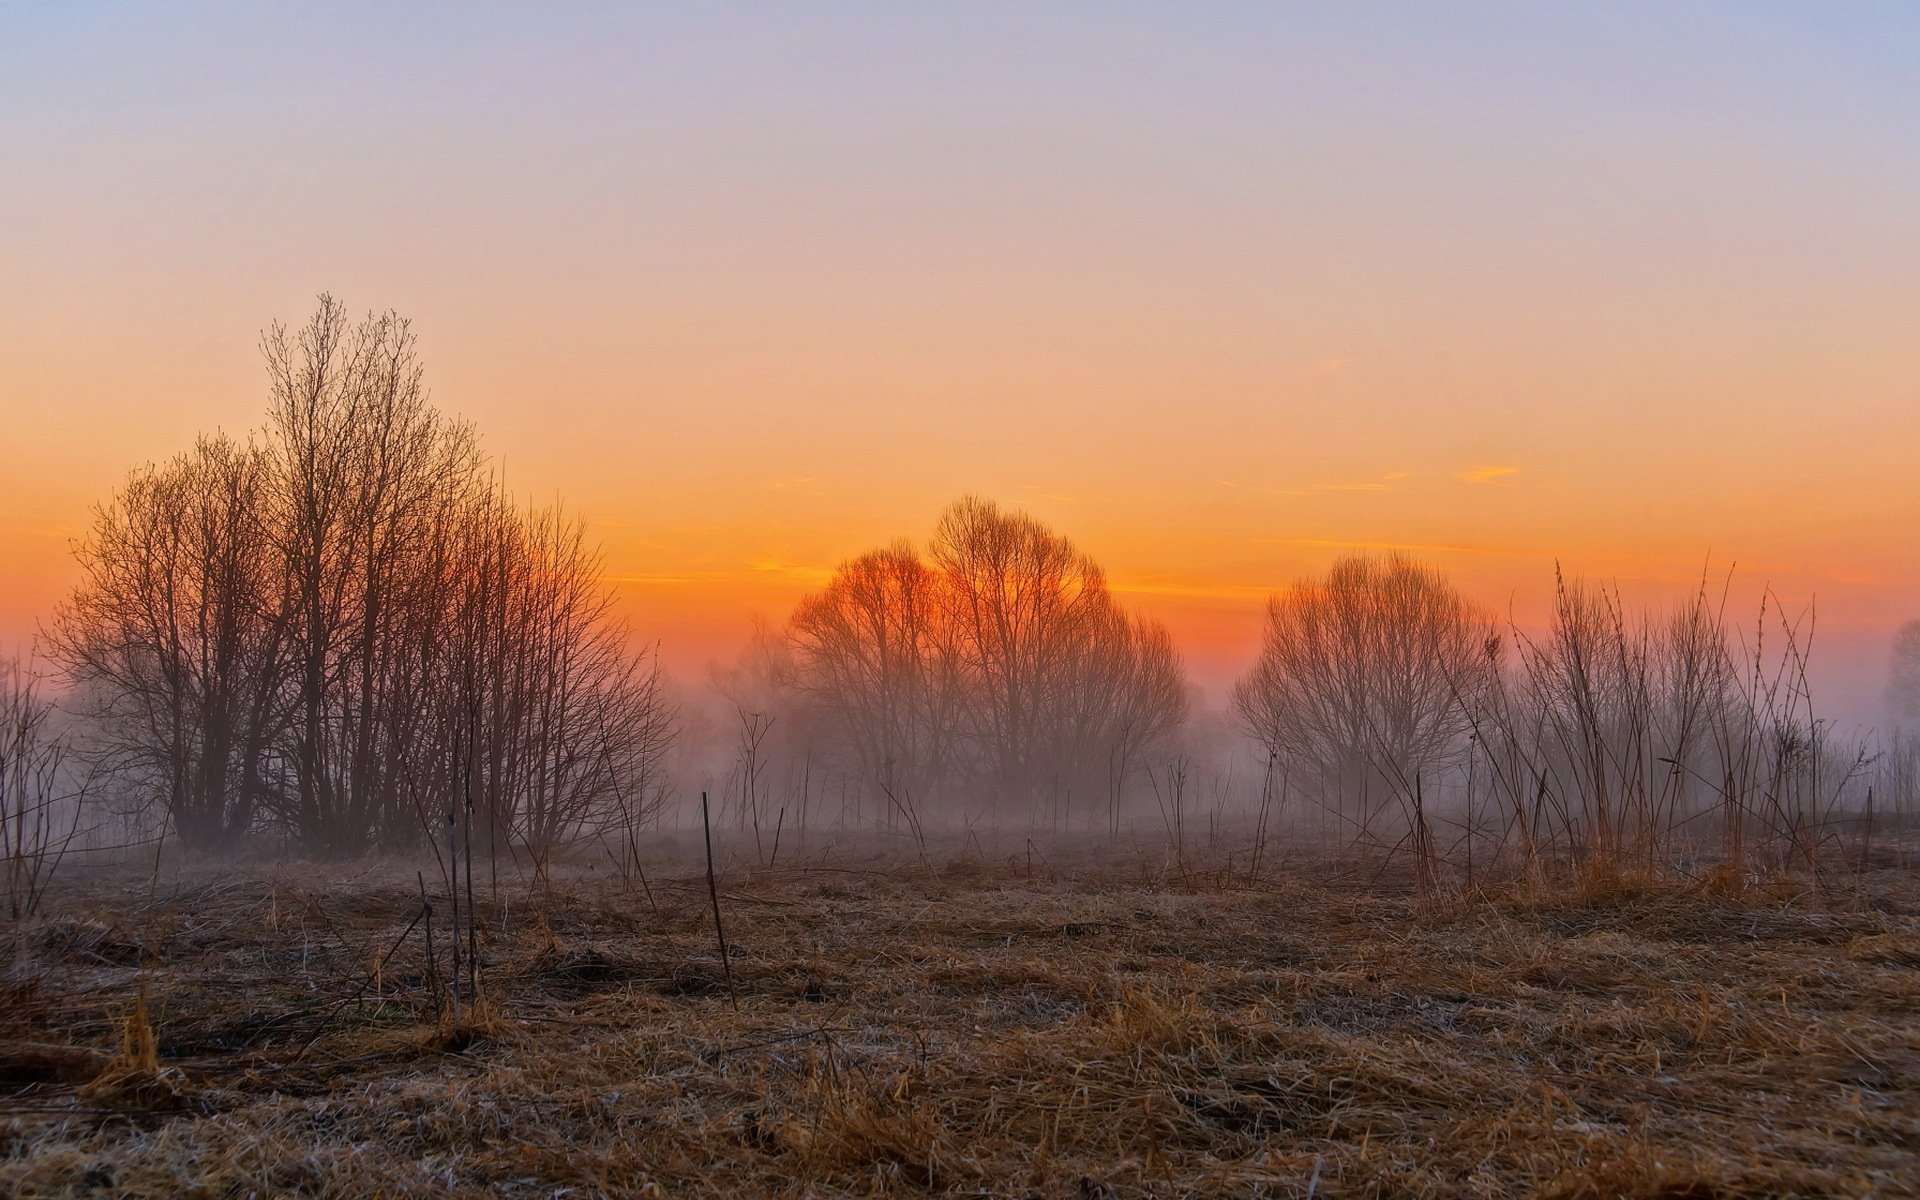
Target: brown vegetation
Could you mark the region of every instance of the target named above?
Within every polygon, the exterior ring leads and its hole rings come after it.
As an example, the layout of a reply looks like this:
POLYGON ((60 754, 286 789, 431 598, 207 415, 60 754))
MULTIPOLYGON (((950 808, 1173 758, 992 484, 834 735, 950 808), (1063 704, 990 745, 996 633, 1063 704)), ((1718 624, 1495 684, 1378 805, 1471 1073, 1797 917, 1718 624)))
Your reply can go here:
POLYGON ((54 919, 22 927, 1 1030, 5 1122, 0 1191, 15 1195, 757 1194, 1718 1196, 1896 1194, 1920 1175, 1920 901, 1907 872, 1874 866, 1756 888, 1719 873, 1689 887, 1617 877, 1541 894, 1524 888, 1438 906, 1395 887, 1366 887, 1360 867, 1287 863, 1288 883, 1253 885, 1121 859, 1068 871, 1023 859, 895 868, 841 857, 721 876, 733 981, 718 960, 706 883, 689 858, 653 861, 644 894, 585 870, 481 899, 481 1003, 456 1023, 443 1000, 445 961, 429 961, 412 871, 282 869, 89 882, 54 919))

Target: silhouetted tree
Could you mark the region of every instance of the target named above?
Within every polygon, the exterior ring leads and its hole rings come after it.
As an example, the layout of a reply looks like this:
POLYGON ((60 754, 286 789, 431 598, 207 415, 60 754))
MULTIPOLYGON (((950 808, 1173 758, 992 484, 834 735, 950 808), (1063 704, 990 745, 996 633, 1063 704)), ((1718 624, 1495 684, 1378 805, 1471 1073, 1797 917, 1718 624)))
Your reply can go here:
POLYGON ((1029 817, 1043 797, 1064 804, 1075 794, 1104 794, 1182 724, 1188 700, 1180 663, 1162 627, 1130 617, 1114 603, 1099 568, 1061 537, 1026 515, 1004 512, 993 503, 968 497, 949 508, 939 522, 928 561, 903 542, 843 564, 826 589, 802 602, 788 627, 797 657, 794 687, 806 700, 828 748, 856 778, 900 804, 909 792, 925 797, 963 785, 975 796, 1029 817))
POLYGON ((398 824, 403 814, 398 798, 406 760, 391 753, 419 712, 389 705, 404 679, 417 676, 437 645, 436 605, 411 603, 437 582, 428 566, 444 563, 456 516, 482 476, 471 429, 443 419, 427 401, 413 335, 405 321, 389 313, 351 324, 341 304, 324 296, 314 317, 295 335, 276 325, 263 340, 270 380, 269 441, 277 474, 269 520, 294 595, 288 618, 297 682, 292 745, 296 784, 287 817, 307 846, 329 853, 353 853, 398 824))
POLYGON ((429 405, 408 324, 390 313, 351 323, 339 303, 327 297, 297 334, 276 325, 263 339, 271 392, 268 423, 257 446, 210 438, 164 468, 139 471, 102 511, 80 557, 86 575, 58 620, 53 643, 93 714, 100 754, 152 784, 182 841, 201 849, 229 845, 260 820, 279 824, 315 854, 344 855, 444 826, 457 805, 492 848, 516 836, 542 861, 557 846, 615 818, 629 823, 654 802, 672 718, 652 659, 632 652, 581 526, 552 511, 520 512, 486 473, 472 431, 429 405))
POLYGON ((1420 779, 1429 779, 1458 747, 1470 726, 1468 714, 1474 698, 1489 691, 1497 678, 1497 644, 1490 622, 1455 590, 1440 571, 1396 554, 1381 558, 1354 555, 1337 562, 1324 577, 1302 582, 1269 600, 1263 646, 1251 672, 1236 685, 1233 703, 1245 729, 1279 760, 1296 764, 1323 782, 1327 802, 1352 810, 1366 800, 1407 799, 1420 779))
POLYGON ((248 831, 268 793, 263 771, 267 754, 285 730, 290 585, 261 517, 272 488, 270 461, 259 449, 214 436, 163 466, 143 468, 97 513, 91 536, 78 552, 84 579, 59 614, 50 638, 98 732, 92 745, 102 764, 121 773, 133 789, 157 796, 182 843, 199 850, 228 847, 248 831))
POLYGON ((801 601, 788 626, 797 658, 795 687, 815 715, 824 741, 864 784, 925 797, 943 779, 956 751, 963 700, 957 663, 950 642, 942 578, 920 560, 907 543, 901 542, 844 563, 824 590, 801 601))

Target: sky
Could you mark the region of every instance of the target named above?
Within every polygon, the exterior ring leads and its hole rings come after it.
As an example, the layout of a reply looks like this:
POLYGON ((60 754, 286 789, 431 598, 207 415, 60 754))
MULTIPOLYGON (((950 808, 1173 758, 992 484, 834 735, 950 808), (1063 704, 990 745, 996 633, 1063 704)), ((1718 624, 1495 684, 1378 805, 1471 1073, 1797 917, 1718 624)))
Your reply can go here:
POLYGON ((629 618, 683 676, 734 653, 755 614, 775 623, 839 561, 900 535, 923 539, 946 502, 972 492, 1033 512, 1095 555, 1125 601, 1168 622, 1200 683, 1217 693, 1253 656, 1263 597, 1355 548, 1404 547, 1440 565, 1487 607, 1536 620, 1557 563, 1656 605, 1731 567, 1744 602, 1769 586, 1791 610, 1817 605, 1822 702, 1845 717, 1874 720, 1892 628, 1920 614, 1920 14, 1911 3, 1279 4, 75 5, 0 3, 0 647, 25 647, 77 576, 70 547, 130 467, 185 449, 198 431, 251 429, 265 412, 259 331, 304 320, 320 292, 413 319, 436 403, 473 421, 515 488, 587 518, 629 618))

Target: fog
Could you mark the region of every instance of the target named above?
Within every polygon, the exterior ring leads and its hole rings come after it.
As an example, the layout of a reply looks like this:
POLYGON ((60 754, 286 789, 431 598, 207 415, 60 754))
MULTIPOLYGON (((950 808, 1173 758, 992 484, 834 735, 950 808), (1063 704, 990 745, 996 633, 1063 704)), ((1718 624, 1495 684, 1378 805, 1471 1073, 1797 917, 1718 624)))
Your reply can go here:
POLYGON ((472 428, 429 402, 410 325, 390 312, 355 320, 327 297, 304 326, 266 331, 269 411, 253 433, 213 436, 128 476, 76 550, 77 584, 48 620, 34 658, 10 667, 1 817, 17 904, 30 906, 35 881, 71 852, 267 853, 322 859, 480 851, 542 874, 558 859, 633 862, 658 831, 710 826, 761 866, 846 845, 921 862, 1057 843, 1141 860, 1256 872, 1287 853, 1364 854, 1404 863, 1425 888, 1494 868, 1532 873, 1566 861, 1808 855, 1835 832, 1913 816, 1920 637, 1886 634, 1877 664, 1854 630, 1835 672, 1824 668, 1818 609, 1707 558, 1692 589, 1648 600, 1615 583, 1556 568, 1530 621, 1464 593, 1440 567, 1405 553, 1356 552, 1271 592, 1259 637, 1225 686, 1200 687, 1164 625, 1125 602, 1070 535, 989 497, 959 496, 931 526, 846 555, 819 589, 747 630, 731 660, 669 674, 662 645, 625 620, 584 525, 557 505, 527 505, 506 488, 472 428))

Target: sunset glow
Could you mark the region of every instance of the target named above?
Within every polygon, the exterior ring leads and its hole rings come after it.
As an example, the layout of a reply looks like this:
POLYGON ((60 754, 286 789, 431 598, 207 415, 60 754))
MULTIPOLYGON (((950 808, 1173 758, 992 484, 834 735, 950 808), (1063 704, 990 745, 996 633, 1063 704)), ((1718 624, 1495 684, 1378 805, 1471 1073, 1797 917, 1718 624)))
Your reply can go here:
POLYGON ((0 363, 7 467, 0 483, 0 643, 24 647, 77 577, 69 548, 129 468, 182 450, 199 431, 252 429, 265 409, 259 330, 302 320, 320 291, 414 320, 435 403, 472 421, 513 489, 588 517, 634 628, 684 677, 736 652, 755 614, 777 623, 843 559, 902 535, 922 541, 946 502, 973 493, 1037 515, 1096 557, 1125 601, 1166 621, 1199 682, 1216 694, 1251 658, 1264 597, 1352 548, 1403 548, 1442 567, 1482 605, 1529 620, 1549 597, 1555 563, 1657 601, 1737 566, 1736 594, 1818 604, 1833 708, 1872 721, 1892 628, 1920 612, 1920 219, 1920 20, 1893 6, 1653 5, 1129 8, 1092 21, 1021 6, 836 7, 464 13, 442 17, 232 8, 190 27, 155 10, 13 7, 0 40, 0 363))

